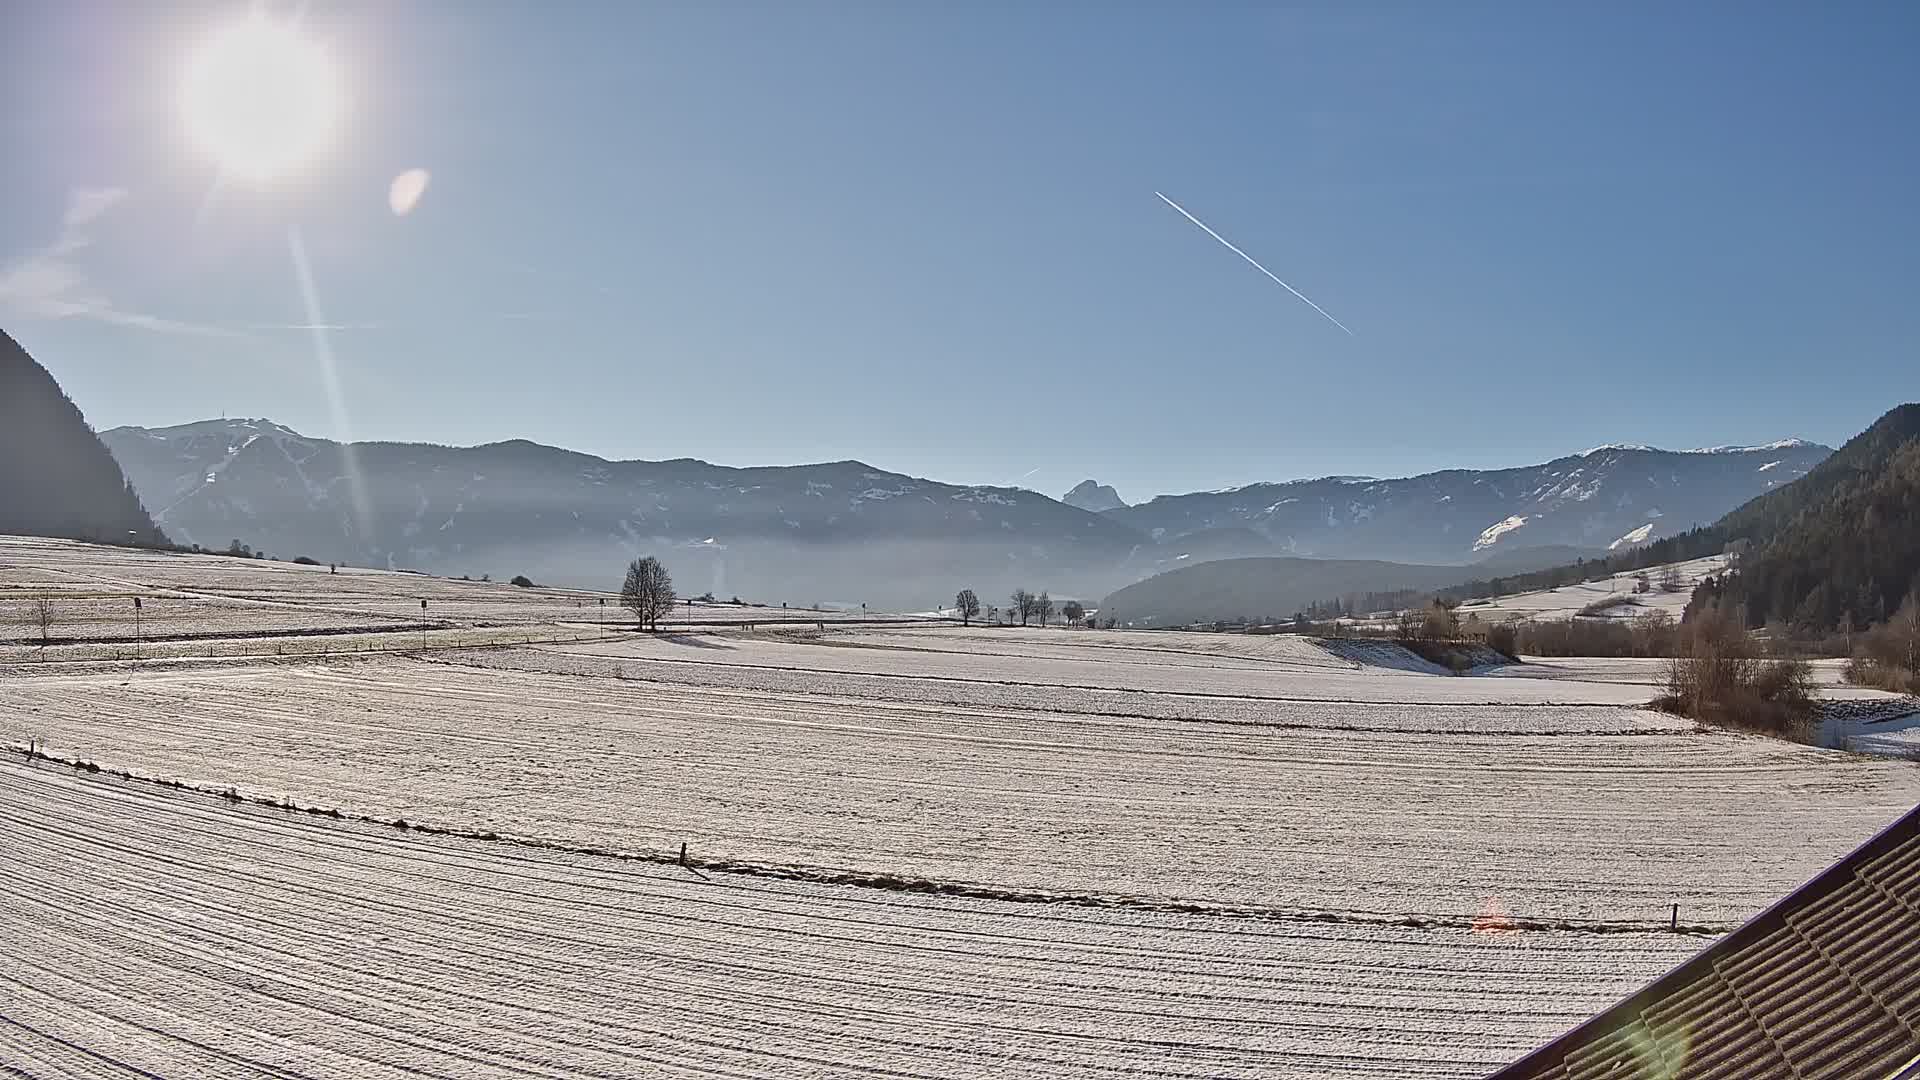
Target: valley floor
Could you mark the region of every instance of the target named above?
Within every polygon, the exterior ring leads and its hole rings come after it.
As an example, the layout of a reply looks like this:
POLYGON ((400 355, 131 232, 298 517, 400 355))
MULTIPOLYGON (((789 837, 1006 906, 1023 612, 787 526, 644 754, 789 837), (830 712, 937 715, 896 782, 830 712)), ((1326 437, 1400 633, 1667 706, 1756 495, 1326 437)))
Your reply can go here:
MULTIPOLYGON (((1458 678, 1358 664, 1298 638, 970 629, 922 624, 779 624, 643 637, 574 618, 597 598, 456 582, 474 614, 435 631, 364 629, 365 649, 246 655, 192 638, 161 661, 118 660, 90 638, 2 657, 0 891, 0 1067, 35 1077, 950 1076, 1475 1077, 1540 1043, 1706 945, 1920 801, 1920 765, 1719 732, 1633 707, 1650 696, 1638 670, 1612 662, 1458 678)), ((0 546, 0 604, 19 604, 50 577, 116 611, 137 590, 230 607, 266 606, 293 631, 336 616, 389 615, 448 583, 225 562, 206 582, 142 555, 0 546)))

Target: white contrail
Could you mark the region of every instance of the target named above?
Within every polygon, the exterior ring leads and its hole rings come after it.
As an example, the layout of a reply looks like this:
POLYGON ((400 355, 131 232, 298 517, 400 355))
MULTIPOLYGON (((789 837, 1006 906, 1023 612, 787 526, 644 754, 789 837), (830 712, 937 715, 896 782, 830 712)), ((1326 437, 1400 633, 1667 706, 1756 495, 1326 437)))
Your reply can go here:
POLYGON ((1156 190, 1155 195, 1222 244, 1326 318, 1352 337, 1354 333, 1313 301, 1287 283, 1165 195, 1156 190))

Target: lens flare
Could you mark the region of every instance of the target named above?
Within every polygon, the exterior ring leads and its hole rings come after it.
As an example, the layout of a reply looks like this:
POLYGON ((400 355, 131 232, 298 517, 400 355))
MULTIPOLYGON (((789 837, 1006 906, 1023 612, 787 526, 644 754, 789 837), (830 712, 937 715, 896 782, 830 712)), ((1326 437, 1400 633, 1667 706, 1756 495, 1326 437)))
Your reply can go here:
POLYGON ((372 510, 364 476, 357 463, 349 416, 329 338, 329 326, 322 311, 303 237, 297 227, 288 231, 289 250, 312 338, 316 365, 329 405, 342 456, 358 539, 372 534, 372 510))
POLYGON ((390 210, 397 216, 405 216, 413 211, 426 191, 431 179, 429 171, 423 168, 413 168, 399 174, 390 184, 388 196, 390 210))
POLYGON ((340 89, 330 60, 318 46, 301 38, 293 29, 254 15, 216 35, 194 56, 183 86, 182 107, 190 136, 225 172, 256 181, 271 178, 314 156, 329 139, 340 111, 340 89))

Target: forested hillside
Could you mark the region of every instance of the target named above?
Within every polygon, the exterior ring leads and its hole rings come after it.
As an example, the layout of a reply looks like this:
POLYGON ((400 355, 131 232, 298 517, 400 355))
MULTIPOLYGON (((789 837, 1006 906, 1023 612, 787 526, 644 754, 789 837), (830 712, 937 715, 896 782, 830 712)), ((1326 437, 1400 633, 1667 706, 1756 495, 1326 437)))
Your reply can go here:
POLYGON ((0 330, 0 533, 153 544, 165 542, 114 460, 52 376, 10 336, 0 330))
POLYGON ((1903 597, 1920 585, 1920 428, 1920 403, 1894 408, 1799 480, 1744 503, 1711 526, 1663 539, 1621 556, 1473 582, 1448 593, 1462 599, 1553 587, 1614 573, 1718 554, 1732 547, 1742 550, 1735 572, 1701 587, 1690 610, 1719 599, 1744 608, 1747 625, 1785 624, 1795 635, 1815 636, 1838 629, 1860 629, 1898 610, 1903 597))
POLYGON ((1797 636, 1814 636, 1835 630, 1862 629, 1898 610, 1903 599, 1920 587, 1920 403, 1894 409, 1799 482, 1741 507, 1719 525, 1729 536, 1751 541, 1733 573, 1700 588, 1693 607, 1717 600, 1743 607, 1750 627, 1783 622, 1797 636))
POLYGON ((1379 600, 1364 594, 1406 590, 1408 596, 1421 595, 1458 579, 1465 569, 1457 566, 1403 564, 1373 560, 1339 560, 1280 557, 1228 559, 1201 563, 1164 573, 1121 589, 1106 598, 1100 608, 1101 618, 1114 618, 1124 625, 1165 626, 1216 620, 1271 622, 1285 620, 1328 599, 1358 594, 1347 606, 1358 607, 1363 600, 1379 600))

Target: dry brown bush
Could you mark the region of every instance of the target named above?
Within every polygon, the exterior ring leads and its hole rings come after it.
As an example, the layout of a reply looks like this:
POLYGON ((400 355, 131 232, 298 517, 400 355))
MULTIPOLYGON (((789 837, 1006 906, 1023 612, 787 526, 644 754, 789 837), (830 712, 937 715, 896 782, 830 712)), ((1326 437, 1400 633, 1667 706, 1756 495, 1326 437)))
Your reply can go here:
POLYGON ((1811 670, 1803 660, 1762 660, 1758 644, 1745 630, 1743 618, 1716 605, 1704 608, 1678 629, 1676 654, 1668 667, 1668 695, 1655 703, 1659 708, 1706 722, 1803 739, 1810 735, 1815 708, 1811 670))
POLYGON ((1920 693, 1920 593, 1909 595, 1897 613, 1885 622, 1875 626, 1860 638, 1845 671, 1846 678, 1852 682, 1897 692, 1920 693))

